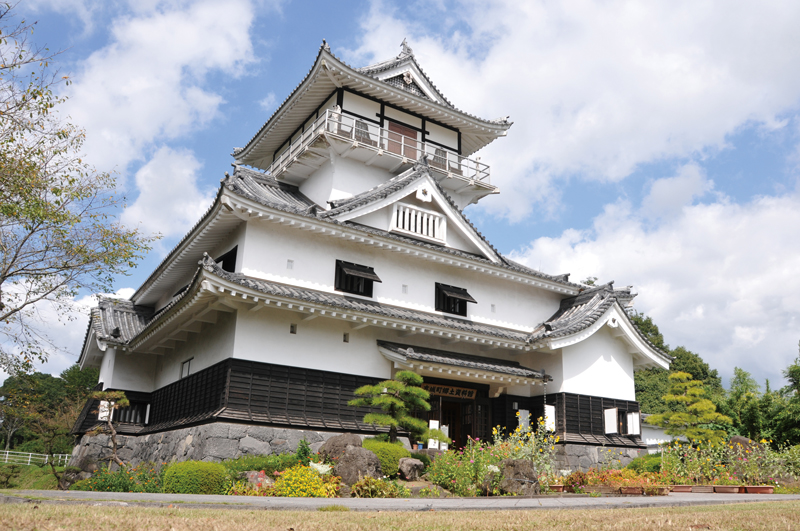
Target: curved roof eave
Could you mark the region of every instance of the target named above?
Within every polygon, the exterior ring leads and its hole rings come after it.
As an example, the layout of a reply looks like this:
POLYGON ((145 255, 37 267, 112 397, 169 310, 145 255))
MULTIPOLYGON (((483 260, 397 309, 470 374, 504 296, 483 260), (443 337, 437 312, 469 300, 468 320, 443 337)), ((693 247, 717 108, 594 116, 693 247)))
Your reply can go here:
POLYGON ((534 341, 534 345, 538 344, 551 349, 557 349, 567 347, 588 339, 603 327, 607 325, 613 328, 618 328, 626 338, 628 343, 635 348, 643 356, 651 360, 653 364, 664 369, 668 369, 673 357, 661 351, 650 342, 633 323, 616 299, 594 322, 572 333, 552 338, 543 337, 534 341))
MULTIPOLYGON (((263 158, 263 153, 256 156, 249 156, 258 146, 270 130, 277 125, 283 117, 305 93, 320 74, 322 69, 334 67, 340 70, 347 77, 339 83, 350 85, 349 80, 357 81, 368 85, 380 83, 382 92, 395 95, 407 102, 410 101, 426 107, 430 107, 443 114, 455 117, 464 124, 472 126, 486 134, 488 130, 493 130, 498 137, 503 134, 514 124, 506 119, 492 120, 483 119, 456 108, 430 100, 421 98, 410 93, 399 90, 351 67, 338 58, 323 44, 320 49, 313 65, 304 78, 274 112, 267 121, 242 149, 237 148, 233 153, 236 163, 250 165, 263 158), (331 62, 330 66, 327 61, 331 62)), ((489 145, 491 140, 483 145, 489 145)))

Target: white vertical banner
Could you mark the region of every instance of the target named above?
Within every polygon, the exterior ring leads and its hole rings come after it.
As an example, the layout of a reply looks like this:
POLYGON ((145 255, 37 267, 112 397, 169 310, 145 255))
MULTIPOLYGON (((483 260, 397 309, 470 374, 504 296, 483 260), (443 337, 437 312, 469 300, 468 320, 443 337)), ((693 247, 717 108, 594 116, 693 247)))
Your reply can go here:
POLYGON ((528 429, 530 425, 530 414, 529 410, 525 409, 518 409, 518 418, 519 426, 523 429, 528 429))
MULTIPOLYGON (((439 449, 439 443, 438 439, 429 439, 427 444, 427 448, 434 449, 439 449)), ((439 429, 439 421, 435 420, 429 420, 429 429, 439 429)))
POLYGON ((554 405, 544 405, 545 422, 545 426, 546 430, 554 432, 556 429, 556 421, 555 417, 556 413, 554 405))

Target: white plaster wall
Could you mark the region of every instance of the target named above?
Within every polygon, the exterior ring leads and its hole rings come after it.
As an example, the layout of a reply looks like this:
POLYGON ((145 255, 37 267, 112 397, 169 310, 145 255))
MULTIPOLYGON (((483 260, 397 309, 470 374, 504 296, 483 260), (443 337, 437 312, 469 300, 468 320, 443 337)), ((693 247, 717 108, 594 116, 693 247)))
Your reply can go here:
MULTIPOLYGON (((537 370, 544 369, 545 373, 551 376, 554 381, 547 383, 547 394, 556 393, 562 391, 564 376, 563 365, 561 351, 559 350, 552 353, 545 352, 528 354, 529 360, 525 365, 530 368, 537 370)), ((539 396, 544 394, 544 387, 537 385, 533 390, 531 396, 539 396)))
POLYGON ((154 383, 156 389, 162 387, 180 379, 181 364, 192 357, 191 372, 196 373, 223 360, 233 356, 235 339, 236 323, 235 311, 228 313, 218 313, 217 324, 206 324, 200 334, 190 334, 187 342, 179 343, 179 347, 164 356, 160 356, 156 364, 154 383))
POLYGON ((352 330, 349 323, 342 320, 319 318, 309 321, 302 321, 302 316, 294 312, 278 309, 266 308, 256 313, 238 311, 234 357, 255 361, 382 378, 391 378, 391 364, 376 350, 377 329, 367 328, 359 330, 352 330), (297 334, 290 334, 290 324, 297 324, 297 334), (349 343, 342 341, 345 333, 350 334, 349 343))
POLYGON ((561 391, 565 392, 635 401, 633 369, 633 359, 622 341, 613 337, 607 327, 603 327, 584 341, 562 349, 563 377, 561 391))
MULTIPOLYGON (((410 125, 419 129, 422 127, 422 120, 419 118, 388 106, 384 107, 384 113, 386 117, 394 121, 410 125)), ((388 128, 388 125, 384 126, 388 128)))
POLYGON ((113 377, 112 381, 106 387, 128 391, 151 392, 155 390, 155 381, 154 379, 158 356, 150 354, 121 352, 118 352, 115 357, 113 377))
POLYGON ((426 122, 426 129, 428 134, 426 139, 447 146, 456 153, 458 149, 458 136, 457 132, 450 130, 429 122, 426 122))
POLYGON ((468 318, 479 322, 531 332, 533 327, 550 317, 557 308, 560 300, 559 295, 542 289, 444 264, 420 259, 407 254, 390 251, 325 235, 321 235, 273 223, 251 221, 246 234, 241 272, 249 276, 334 293, 334 277, 335 261, 339 259, 373 267, 383 282, 374 284, 374 299, 382 303, 430 312, 434 312, 435 282, 466 288, 479 304, 468 304, 468 318), (293 260, 293 269, 287 269, 287 260, 293 260), (407 285, 408 294, 402 292, 402 285, 407 285))
POLYGON ((347 158, 343 158, 331 152, 330 161, 326 162, 305 180, 301 184, 299 188, 301 192, 318 205, 328 208, 327 201, 351 197, 375 187, 394 177, 389 171, 373 166, 367 166, 362 162, 347 158))
POLYGON ((116 349, 109 346, 103 354, 103 357, 100 365, 98 382, 104 382, 104 388, 111 387, 109 385, 113 378, 114 365, 116 354, 116 349))
POLYGON ((343 99, 343 110, 350 111, 361 116, 375 120, 377 120, 380 113, 380 103, 367 99, 344 90, 343 99))
MULTIPOLYGON (((240 271, 241 265, 241 258, 245 241, 246 223, 243 222, 238 225, 225 236, 221 242, 214 247, 200 250, 208 253, 212 258, 216 259, 234 247, 238 245, 236 264, 236 272, 240 271)), ((155 305, 156 312, 169 303, 180 289, 191 281, 196 271, 196 267, 192 267, 172 286, 168 289, 164 289, 162 295, 155 305)))

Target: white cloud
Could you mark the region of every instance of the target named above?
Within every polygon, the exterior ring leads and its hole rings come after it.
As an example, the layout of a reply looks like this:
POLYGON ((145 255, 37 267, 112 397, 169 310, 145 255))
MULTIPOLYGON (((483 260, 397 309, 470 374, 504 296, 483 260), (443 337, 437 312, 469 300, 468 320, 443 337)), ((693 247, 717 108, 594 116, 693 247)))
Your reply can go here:
POLYGON ((673 216, 652 227, 642 215, 625 202, 608 205, 588 231, 567 230, 559 238, 539 238, 513 258, 548 271, 572 273, 579 280, 591 275, 603 281, 616 280, 618 285, 634 284, 640 293, 635 308, 653 317, 671 346, 682 345, 698 353, 725 376, 729 376, 734 366, 742 367, 761 378, 769 377, 774 385, 784 385, 780 372, 797 356, 797 344, 800 327, 800 277, 797 273, 800 269, 800 195, 793 193, 780 196, 757 198, 746 204, 723 202, 685 206, 673 216))
POLYGON ((177 236, 181 235, 198 220, 212 202, 214 194, 213 188, 202 192, 198 189, 197 180, 201 165, 190 150, 178 150, 162 147, 155 154, 149 162, 136 173, 135 182, 140 194, 135 202, 123 212, 122 223, 133 226, 138 224, 145 234, 152 233, 160 233, 165 237, 177 236))
POLYGON ((272 92, 270 92, 263 99, 258 102, 261 108, 270 113, 276 109, 278 102, 276 95, 272 92))
POLYGON ((507 0, 479 1, 465 0, 449 6, 447 12, 433 12, 433 8, 393 12, 391 3, 376 1, 361 25, 365 32, 360 47, 345 54, 354 65, 397 55, 401 39, 408 37, 422 65, 442 90, 458 107, 487 118, 509 115, 515 123, 508 136, 489 147, 482 159, 491 163, 493 180, 505 192, 481 203, 516 220, 530 213, 534 206, 552 208, 558 193, 551 184, 553 179, 572 176, 617 181, 630 174, 640 164, 673 157, 688 157, 726 147, 726 136, 754 123, 771 130, 787 123, 782 113, 795 112, 800 96, 800 79, 794 66, 800 62, 800 47, 795 46, 800 2, 769 3, 668 0, 640 3, 623 0, 583 0, 569 3, 507 0))
POLYGON ((218 72, 234 76, 242 74, 244 66, 254 60, 249 30, 254 18, 254 7, 248 0, 230 0, 221 10, 219 2, 201 0, 196 2, 152 2, 138 8, 134 16, 121 16, 111 21, 111 42, 84 61, 76 74, 65 106, 74 121, 87 129, 86 150, 92 163, 104 170, 116 168, 124 172, 130 162, 144 158, 157 143, 184 137, 216 118, 224 101, 222 96, 204 86, 207 74, 218 72))
MULTIPOLYGON (((34 370, 56 376, 77 362, 82 348, 88 325, 89 313, 92 307, 97 306, 97 298, 94 294, 75 298, 65 306, 61 305, 57 307, 45 300, 35 305, 36 315, 40 324, 36 327, 46 337, 50 340, 55 348, 49 349, 47 362, 43 364, 39 363, 34 363, 34 370), (69 307, 69 311, 64 310, 69 307)), ((112 293, 103 296, 128 299, 135 291, 131 288, 122 288, 112 293)), ((0 370, 0 385, 8 375, 0 370)))
POLYGON ((645 216, 654 218, 675 215, 685 206, 690 205, 696 199, 701 197, 713 189, 713 182, 707 179, 702 168, 695 164, 687 164, 679 169, 678 174, 672 177, 659 179, 653 182, 649 193, 642 202, 642 209, 645 216))

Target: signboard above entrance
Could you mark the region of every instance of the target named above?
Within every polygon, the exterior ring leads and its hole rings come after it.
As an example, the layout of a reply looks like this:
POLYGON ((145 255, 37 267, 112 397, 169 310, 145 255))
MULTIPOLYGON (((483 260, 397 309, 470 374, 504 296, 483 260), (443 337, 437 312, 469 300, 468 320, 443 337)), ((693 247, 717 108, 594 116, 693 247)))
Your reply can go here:
POLYGON ((464 388, 423 383, 422 388, 429 392, 432 395, 445 396, 454 398, 471 399, 475 399, 476 393, 475 389, 464 388))

